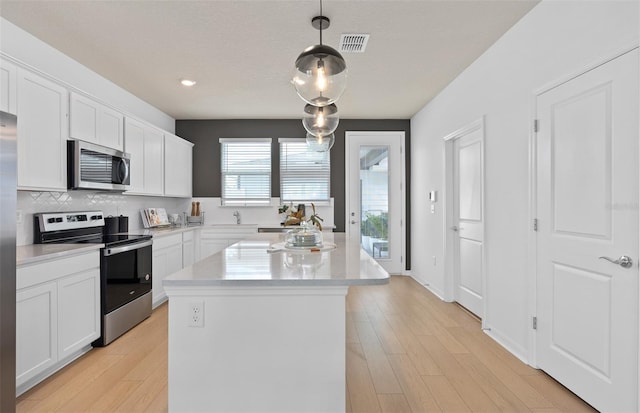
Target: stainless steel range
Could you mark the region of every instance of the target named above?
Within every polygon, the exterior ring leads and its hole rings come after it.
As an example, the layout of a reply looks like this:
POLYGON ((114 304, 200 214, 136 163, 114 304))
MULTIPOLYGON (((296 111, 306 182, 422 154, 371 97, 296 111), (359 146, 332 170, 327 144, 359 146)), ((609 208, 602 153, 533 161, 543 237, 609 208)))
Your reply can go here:
POLYGON ((78 212, 40 213, 34 215, 34 244, 55 243, 102 243, 106 245, 101 249, 100 271, 101 275, 101 337, 92 344, 95 346, 103 346, 108 344, 150 315, 152 307, 152 237, 148 235, 132 235, 125 233, 104 233, 105 217, 101 211, 84 211, 78 212))

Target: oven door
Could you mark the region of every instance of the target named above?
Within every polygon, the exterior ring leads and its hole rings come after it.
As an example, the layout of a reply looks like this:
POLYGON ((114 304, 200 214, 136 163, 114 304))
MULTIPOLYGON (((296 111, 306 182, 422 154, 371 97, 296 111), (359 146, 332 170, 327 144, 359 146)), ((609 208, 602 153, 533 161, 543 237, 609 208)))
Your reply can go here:
POLYGON ((152 240, 145 241, 121 246, 103 248, 101 267, 102 295, 103 314, 107 314, 151 291, 152 285, 152 240))

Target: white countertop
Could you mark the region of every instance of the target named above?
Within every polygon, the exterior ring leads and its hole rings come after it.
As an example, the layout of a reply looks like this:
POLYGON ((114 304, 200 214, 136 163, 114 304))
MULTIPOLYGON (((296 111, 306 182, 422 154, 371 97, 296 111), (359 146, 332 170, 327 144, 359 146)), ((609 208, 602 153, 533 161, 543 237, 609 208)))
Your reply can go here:
POLYGON ((100 248, 104 247, 104 244, 92 244, 84 243, 82 244, 35 244, 19 246, 16 247, 16 264, 18 267, 37 262, 49 260, 100 249, 100 248))
POLYGON ((165 278, 163 284, 166 288, 177 287, 210 286, 309 286, 314 285, 327 286, 377 284, 387 284, 390 276, 379 264, 361 249, 359 243, 346 241, 344 233, 324 233, 324 243, 336 243, 336 249, 319 252, 313 252, 298 250, 289 250, 269 251, 274 244, 282 243, 285 234, 263 233, 252 236, 165 278))

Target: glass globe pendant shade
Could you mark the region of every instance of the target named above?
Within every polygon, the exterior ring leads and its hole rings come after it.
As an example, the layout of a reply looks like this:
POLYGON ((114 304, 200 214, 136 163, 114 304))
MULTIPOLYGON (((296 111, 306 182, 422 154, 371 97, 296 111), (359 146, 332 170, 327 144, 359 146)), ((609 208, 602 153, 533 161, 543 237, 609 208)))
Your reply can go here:
POLYGON ((298 95, 306 102, 312 105, 320 107, 330 105, 339 99, 342 95, 346 88, 347 80, 347 70, 345 61, 338 51, 329 46, 320 44, 309 47, 302 53, 298 57, 295 64, 296 69, 292 82, 298 95))
POLYGON ((321 135, 326 136, 334 132, 339 124, 339 120, 337 106, 333 104, 323 107, 318 107, 308 104, 304 108, 304 116, 302 120, 303 125, 307 132, 315 136, 321 135))
POLYGON ((326 136, 321 135, 319 136, 315 136, 307 132, 306 139, 307 147, 311 150, 317 152, 325 152, 331 149, 335 142, 335 135, 332 133, 326 136))

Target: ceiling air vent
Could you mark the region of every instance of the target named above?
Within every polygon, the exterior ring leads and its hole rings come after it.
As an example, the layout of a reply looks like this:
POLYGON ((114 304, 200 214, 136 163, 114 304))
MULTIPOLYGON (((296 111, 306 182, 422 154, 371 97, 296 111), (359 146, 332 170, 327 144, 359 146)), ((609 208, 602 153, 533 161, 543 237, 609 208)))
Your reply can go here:
POLYGON ((339 52, 344 53, 363 53, 367 45, 370 35, 368 34, 342 34, 340 40, 339 48, 339 52))

